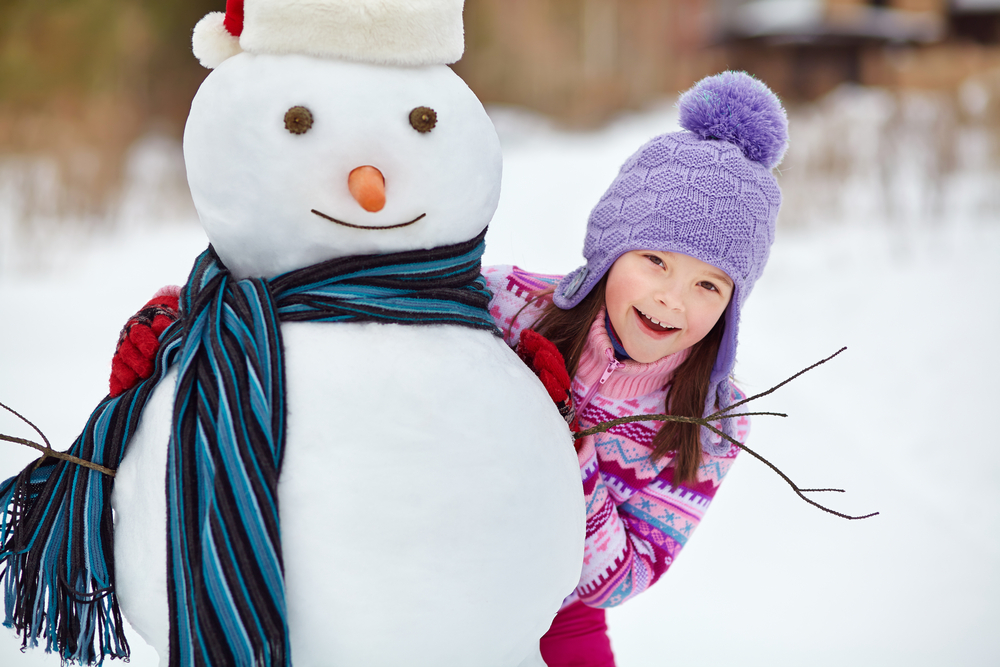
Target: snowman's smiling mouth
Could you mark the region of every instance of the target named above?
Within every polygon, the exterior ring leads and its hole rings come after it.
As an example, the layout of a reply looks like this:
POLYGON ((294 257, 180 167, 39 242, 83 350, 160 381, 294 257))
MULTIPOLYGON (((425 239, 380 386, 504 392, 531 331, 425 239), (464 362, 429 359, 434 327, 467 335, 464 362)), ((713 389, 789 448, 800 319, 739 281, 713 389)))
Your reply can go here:
POLYGON ((415 223, 426 216, 426 212, 421 214, 412 220, 405 222, 396 224, 381 226, 369 226, 359 225, 339 220, 317 210, 312 208, 311 212, 325 219, 340 225, 355 229, 366 230, 383 230, 394 229, 408 226, 415 223))

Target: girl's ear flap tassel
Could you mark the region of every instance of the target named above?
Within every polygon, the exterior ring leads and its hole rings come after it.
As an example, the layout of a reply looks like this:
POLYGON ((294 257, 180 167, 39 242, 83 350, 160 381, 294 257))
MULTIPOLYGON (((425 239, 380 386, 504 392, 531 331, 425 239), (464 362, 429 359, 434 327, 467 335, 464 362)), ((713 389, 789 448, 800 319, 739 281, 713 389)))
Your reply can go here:
MULTIPOLYGON (((729 379, 725 378, 716 385, 710 388, 707 394, 705 408, 703 414, 706 418, 713 414, 726 411, 734 402, 734 389, 729 379)), ((700 430, 701 442, 703 451, 713 456, 721 456, 728 452, 731 446, 730 442, 702 426, 700 430)), ((722 419, 716 426, 728 436, 735 439, 737 430, 737 419, 722 419)))

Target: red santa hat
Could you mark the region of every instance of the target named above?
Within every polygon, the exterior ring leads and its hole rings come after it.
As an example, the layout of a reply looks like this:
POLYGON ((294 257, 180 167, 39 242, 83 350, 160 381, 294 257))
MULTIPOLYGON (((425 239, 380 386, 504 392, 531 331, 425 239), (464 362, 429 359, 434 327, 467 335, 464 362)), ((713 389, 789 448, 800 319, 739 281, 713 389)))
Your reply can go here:
POLYGON ((409 65, 450 64, 460 59, 464 50, 464 33, 462 19, 463 0, 227 0, 226 12, 212 12, 199 21, 193 32, 193 51, 203 66, 213 69, 230 57, 244 51, 256 54, 301 54, 389 65, 409 65))

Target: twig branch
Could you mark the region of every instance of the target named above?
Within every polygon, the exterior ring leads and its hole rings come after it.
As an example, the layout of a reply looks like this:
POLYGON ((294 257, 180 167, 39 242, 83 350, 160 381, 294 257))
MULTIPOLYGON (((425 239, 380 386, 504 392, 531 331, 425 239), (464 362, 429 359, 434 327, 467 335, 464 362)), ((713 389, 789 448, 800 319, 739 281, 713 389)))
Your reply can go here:
POLYGON ((592 427, 575 433, 573 438, 578 439, 590 435, 606 431, 620 424, 643 421, 669 421, 685 423, 701 424, 703 420, 696 418, 664 414, 660 414, 644 415, 632 415, 618 418, 600 423, 592 427))
POLYGON ((710 424, 704 424, 707 428, 748 453, 763 463, 782 478, 802 500, 826 512, 845 519, 858 520, 872 517, 880 513, 875 512, 860 516, 852 516, 835 511, 805 496, 804 493, 808 491, 815 492, 830 491, 844 493, 843 489, 800 489, 792 480, 773 464, 763 457, 710 424))
POLYGON ((826 512, 845 519, 854 520, 869 518, 880 514, 876 512, 860 516, 851 516, 831 509, 805 496, 804 493, 821 492, 834 492, 845 493, 842 489, 823 488, 811 489, 803 489, 799 487, 777 467, 765 458, 714 426, 712 422, 738 417, 764 415, 787 417, 784 413, 762 412, 730 413, 733 409, 774 392, 781 387, 807 372, 827 362, 846 350, 845 346, 832 355, 806 368, 767 390, 733 404, 706 417, 696 418, 664 414, 644 415, 635 415, 613 419, 573 434, 576 439, 606 431, 620 424, 641 421, 670 421, 695 424, 705 427, 760 461, 783 479, 802 500, 826 512))
MULTIPOLYGON (((602 422, 595 426, 575 433, 573 437, 577 439, 593 434, 609 430, 615 426, 625 423, 648 421, 667 421, 705 425, 709 418, 694 418, 663 413, 657 414, 630 415, 602 422)), ((788 414, 772 412, 746 412, 748 413, 727 414, 714 418, 719 419, 727 419, 748 416, 770 416, 787 417, 788 414)))
POLYGON ((24 445, 35 449, 41 452, 46 456, 60 459, 95 470, 111 477, 115 477, 115 470, 100 465, 63 452, 52 449, 49 441, 42 431, 26 418, 5 404, 0 403, 0 407, 6 410, 30 426, 42 439, 46 443, 43 445, 26 439, 0 434, 0 440, 24 445))
MULTIPOLYGON (((0 402, 0 407, 6 410, 31 427, 42 439, 45 443, 45 447, 52 449, 51 448, 51 444, 42 431, 33 423, 25 417, 10 407, 0 402)), ((20 444, 26 444, 25 442, 20 444)))
POLYGON ((841 348, 836 352, 828 357, 809 366, 767 390, 744 399, 734 404, 707 417, 707 419, 712 420, 718 419, 723 413, 728 412, 742 405, 770 394, 807 372, 831 360, 846 350, 846 346, 841 348))

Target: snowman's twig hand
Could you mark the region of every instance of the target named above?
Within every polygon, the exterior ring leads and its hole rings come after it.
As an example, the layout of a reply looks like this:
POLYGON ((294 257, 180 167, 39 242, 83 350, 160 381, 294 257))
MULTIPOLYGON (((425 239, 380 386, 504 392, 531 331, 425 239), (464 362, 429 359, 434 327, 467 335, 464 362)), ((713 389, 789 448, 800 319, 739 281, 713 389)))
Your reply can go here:
POLYGON ((6 410, 25 423, 35 431, 42 439, 44 441, 47 448, 51 448, 51 444, 45 435, 37 426, 25 417, 10 407, 0 402, 0 407, 6 410))
POLYGON ((786 413, 766 412, 747 412, 734 414, 718 415, 702 418, 696 418, 673 415, 663 413, 655 414, 630 415, 602 422, 592 427, 574 434, 575 439, 609 430, 615 426, 626 423, 642 421, 667 421, 707 425, 710 421, 715 420, 748 416, 769 416, 788 417, 786 413))
POLYGON ((809 371, 829 361, 843 352, 847 349, 846 346, 841 348, 830 356, 815 363, 793 375, 767 390, 744 399, 733 404, 728 407, 709 416, 708 419, 718 419, 724 417, 724 413, 729 412, 735 408, 772 393, 781 387, 809 371))
POLYGON ((762 462, 783 479, 802 500, 824 511, 839 517, 850 520, 856 520, 869 518, 878 515, 879 511, 859 516, 852 516, 838 512, 819 503, 805 496, 805 492, 824 492, 828 491, 844 493, 843 489, 801 489, 792 480, 773 464, 763 457, 709 423, 705 423, 704 426, 762 462))
POLYGON ((0 403, 0 407, 11 413, 27 424, 41 436, 45 444, 43 445, 30 440, 4 434, 0 434, 0 440, 24 445, 40 451, 45 455, 37 461, 39 465, 47 457, 57 458, 92 469, 112 477, 115 477, 115 470, 94 463, 66 453, 53 450, 48 440, 42 431, 26 418, 5 404, 0 403))
POLYGON ((824 511, 839 517, 851 520, 865 519, 880 514, 875 512, 860 516, 852 516, 835 511, 805 496, 807 492, 845 492, 841 489, 826 488, 806 489, 800 488, 784 473, 768 460, 717 428, 714 423, 722 419, 728 419, 737 417, 763 415, 787 417, 785 413, 764 412, 731 413, 734 408, 769 394, 805 373, 837 356, 847 348, 845 346, 832 355, 808 367, 765 391, 740 401, 707 417, 699 418, 662 414, 626 416, 603 422, 574 434, 577 439, 608 430, 620 424, 639 421, 670 421, 697 424, 706 428, 749 454, 763 463, 783 479, 802 500, 824 511))

